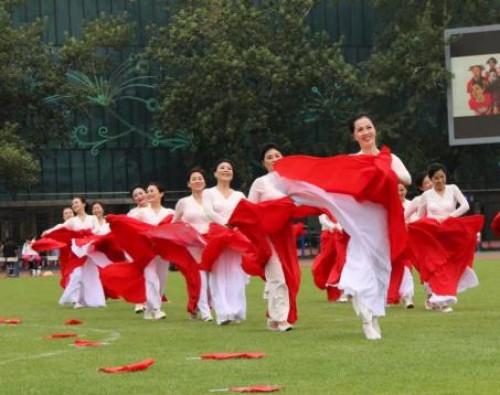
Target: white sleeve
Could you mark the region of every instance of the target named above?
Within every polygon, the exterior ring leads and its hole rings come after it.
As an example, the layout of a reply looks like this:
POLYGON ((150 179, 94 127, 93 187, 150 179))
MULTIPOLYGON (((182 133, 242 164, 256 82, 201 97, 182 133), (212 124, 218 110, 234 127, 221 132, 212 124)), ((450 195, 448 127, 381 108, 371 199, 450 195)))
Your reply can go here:
POLYGON ((252 184, 250 188, 248 196, 248 200, 254 203, 259 203, 260 201, 261 190, 261 185, 260 178, 257 178, 252 184))
MULTIPOLYGON (((420 199, 417 214, 420 219, 426 215, 427 203, 425 194, 426 193, 422 194, 420 199)), ((405 213, 405 220, 406 218, 406 211, 405 213)))
POLYGON ((174 217, 172 222, 180 222, 183 215, 184 208, 184 204, 185 200, 184 199, 180 199, 177 203, 175 207, 175 212, 174 217))
POLYGON ((411 217, 416 213, 419 211, 421 201, 422 200, 417 197, 413 199, 412 199, 404 211, 404 214, 405 222, 409 222, 410 217, 411 217))
POLYGON ((205 190, 203 191, 202 204, 203 208, 207 216, 210 220, 212 222, 217 223, 224 226, 226 222, 222 216, 215 212, 213 207, 214 203, 214 198, 215 198, 213 194, 210 190, 205 190))
POLYGON ((459 207, 454 211, 450 214, 450 217, 459 217, 463 215, 468 211, 470 207, 468 201, 460 190, 456 185, 451 185, 448 187, 452 187, 453 193, 454 198, 456 199, 459 205, 459 207))
POLYGON ((392 153, 392 158, 391 167, 392 169, 396 174, 400 182, 406 185, 411 185, 411 176, 410 174, 404 165, 400 158, 393 154, 392 153))

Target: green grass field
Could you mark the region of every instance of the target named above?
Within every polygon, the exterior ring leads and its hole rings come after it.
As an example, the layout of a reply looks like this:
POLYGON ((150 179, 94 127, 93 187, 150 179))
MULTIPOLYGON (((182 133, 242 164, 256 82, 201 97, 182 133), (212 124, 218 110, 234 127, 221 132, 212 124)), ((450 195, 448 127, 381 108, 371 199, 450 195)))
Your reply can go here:
POLYGON ((284 384, 282 394, 500 394, 500 260, 477 261, 476 267, 481 285, 461 295, 453 314, 424 311, 422 288, 417 285, 416 306, 415 310, 406 310, 399 306, 389 308, 385 319, 381 320, 384 339, 377 342, 364 341, 359 320, 355 316, 350 305, 326 303, 324 295, 313 287, 309 268, 305 268, 299 303, 300 318, 295 330, 287 333, 274 333, 266 330, 264 324, 265 303, 261 298, 263 283, 254 278, 248 288, 248 320, 242 324, 219 327, 214 324, 190 320, 185 312, 184 286, 178 273, 171 273, 168 283, 168 295, 172 302, 166 305, 167 319, 159 322, 145 321, 133 312, 131 306, 119 301, 110 301, 107 308, 77 310, 58 306, 56 302, 60 294, 56 278, 0 279, 0 318, 20 317, 24 323, 16 326, 0 325, 0 394, 210 394, 209 390, 231 386, 255 384, 284 384), (203 352, 221 352, 226 351, 263 351, 268 357, 260 360, 205 361, 192 359, 203 352), (108 375, 97 371, 98 367, 119 365, 145 359, 156 358, 156 364, 142 372, 108 375), (72 339, 46 340, 46 334, 75 331, 83 338, 108 342, 104 347, 78 349, 70 345, 72 339), (72 318, 83 319, 84 325, 69 327, 62 324, 72 318))

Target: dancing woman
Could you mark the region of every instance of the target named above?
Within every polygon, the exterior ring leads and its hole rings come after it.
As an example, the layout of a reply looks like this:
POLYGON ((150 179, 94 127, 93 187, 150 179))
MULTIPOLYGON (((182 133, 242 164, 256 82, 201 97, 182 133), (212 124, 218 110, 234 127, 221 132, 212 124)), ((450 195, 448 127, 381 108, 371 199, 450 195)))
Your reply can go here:
MULTIPOLYGON (((235 321, 240 321, 246 319, 246 299, 245 290, 247 282, 247 277, 242 268, 242 255, 228 246, 221 251, 211 268, 206 268, 202 261, 203 268, 210 270, 208 276, 209 287, 216 316, 217 324, 222 325, 235 321)), ((231 184, 234 174, 234 167, 231 161, 224 159, 218 161, 215 167, 214 176, 217 182, 216 186, 203 191, 202 198, 202 204, 205 212, 211 222, 221 226, 226 226, 233 211, 240 200, 245 198, 244 193, 231 189, 231 184)), ((208 236, 210 244, 210 233, 212 233, 213 225, 208 236)), ((202 260, 206 261, 205 253, 202 260)))
POLYGON ((361 319, 364 333, 367 339, 374 340, 382 338, 378 318, 385 315, 385 304, 391 269, 391 261, 395 262, 406 246, 406 234, 402 207, 397 192, 397 181, 407 184, 411 184, 411 177, 400 159, 385 148, 379 150, 376 144, 376 130, 370 118, 364 114, 354 118, 350 123, 351 135, 361 149, 357 155, 342 155, 330 158, 288 157, 277 163, 275 169, 283 177, 289 194, 300 203, 322 208, 333 214, 350 238, 346 258, 338 287, 352 297, 354 310, 361 319))
POLYGON ((447 172, 445 167, 437 162, 429 167, 428 174, 434 187, 423 193, 418 214, 421 219, 409 225, 410 245, 420 277, 427 287, 428 295, 425 305, 427 309, 438 310, 445 313, 453 311, 450 305, 457 302, 456 293, 478 285, 478 279, 472 267, 476 244, 477 233, 481 230, 484 222, 484 217, 480 215, 474 215, 462 217, 469 209, 469 205, 465 197, 457 186, 453 184, 446 184, 447 178, 447 172), (423 234, 429 239, 425 242, 413 239, 416 233, 423 234))
MULTIPOLYGON (((183 222, 188 224, 195 228, 201 234, 205 234, 208 232, 210 220, 203 208, 203 191, 206 187, 205 174, 201 168, 193 168, 189 173, 187 186, 191 191, 191 195, 183 198, 178 201, 175 209, 174 222, 183 222)), ((210 295, 208 284, 208 272, 200 270, 201 287, 200 292, 200 296, 197 305, 197 314, 201 320, 209 322, 213 320, 209 303, 210 295)), ((203 248, 196 246, 190 246, 187 248, 197 263, 201 262, 203 248)))

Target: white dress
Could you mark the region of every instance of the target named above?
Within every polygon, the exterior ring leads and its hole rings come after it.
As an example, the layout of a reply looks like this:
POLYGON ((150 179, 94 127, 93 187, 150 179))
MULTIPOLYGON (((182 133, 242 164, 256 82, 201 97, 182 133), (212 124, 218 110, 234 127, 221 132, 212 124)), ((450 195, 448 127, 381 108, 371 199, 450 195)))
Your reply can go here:
MULTIPOLYGON (((388 228, 387 211, 382 205, 368 201, 360 202, 350 195, 338 193, 331 193, 309 183, 302 181, 283 179, 287 192, 299 204, 323 208, 329 210, 350 237, 347 249, 345 263, 338 286, 345 294, 353 296, 353 305, 358 316, 362 310, 369 309, 366 314, 375 317, 384 316, 387 291, 390 279, 391 267, 390 246, 388 228)), ((401 181, 411 182, 411 176, 399 158, 392 153, 392 160, 391 167, 401 181)))
MULTIPOLYGON (((69 281, 59 301, 60 304, 70 303, 90 307, 102 307, 106 306, 105 296, 102 284, 100 280, 99 273, 96 263, 87 256, 86 262, 81 266, 77 268, 71 273, 69 281)), ((92 215, 86 215, 83 220, 78 216, 72 217, 65 222, 63 226, 71 230, 77 231, 82 230, 90 230, 94 233, 99 228, 97 218, 92 215)), ((83 249, 78 248, 73 239, 71 248, 73 253, 80 257, 86 256, 83 249)))
MULTIPOLYGON (((246 298, 245 291, 247 280, 247 276, 242 269, 241 264, 242 258, 240 254, 232 250, 226 249, 221 254, 214 264, 209 276, 209 286, 218 324, 235 320, 237 321, 246 319, 246 298)), ((242 192, 237 191, 233 191, 226 199, 216 187, 203 190, 203 207, 210 220, 221 225, 225 225, 229 219, 234 209, 240 200, 245 198, 242 192)))
MULTIPOLYGON (((275 322, 282 322, 287 320, 290 308, 288 288, 285 278, 281 262, 271 242, 269 242, 272 254, 265 267, 265 278, 266 280, 264 292, 264 298, 268 300, 268 313, 269 319, 275 322)), ((269 173, 256 179, 255 179, 249 191, 248 200, 254 203, 259 203, 265 201, 280 199, 286 196, 280 185, 279 177, 273 172, 269 173)))
MULTIPOLYGON (((175 211, 174 222, 182 222, 190 224, 194 228, 201 234, 206 234, 208 231, 210 220, 201 205, 192 195, 181 199, 177 202, 175 211)), ((200 292, 200 297, 197 304, 200 316, 202 320, 211 320, 211 311, 209 302, 210 298, 210 295, 208 283, 208 272, 200 270, 201 287, 200 292)), ((193 246, 189 246, 188 250, 196 261, 198 263, 200 263, 203 249, 202 247, 193 246)))
MULTIPOLYGON (((165 290, 166 279, 170 263, 157 256, 149 262, 144 271, 146 290, 146 302, 145 307, 147 312, 161 310, 162 296, 165 290)), ((140 221, 153 225, 157 225, 164 220, 167 216, 175 214, 174 210, 162 207, 157 213, 152 207, 135 208, 129 212, 129 216, 133 217, 140 221)))
MULTIPOLYGON (((414 281, 411 270, 405 265, 404 269, 403 276, 399 291, 400 296, 404 300, 408 301, 413 299, 414 295, 414 281)), ((412 201, 405 199, 403 206, 405 213, 406 218, 406 213, 412 203, 412 201)), ((415 221, 416 213, 409 217, 414 219, 415 221)))

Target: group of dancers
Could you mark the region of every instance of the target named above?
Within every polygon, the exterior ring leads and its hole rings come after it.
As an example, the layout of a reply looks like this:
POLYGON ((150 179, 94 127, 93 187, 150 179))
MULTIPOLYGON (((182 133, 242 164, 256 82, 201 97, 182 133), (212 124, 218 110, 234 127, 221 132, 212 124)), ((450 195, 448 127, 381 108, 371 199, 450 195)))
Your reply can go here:
POLYGON ((63 291, 60 303, 81 307, 104 307, 108 298, 121 298, 135 305, 135 312, 142 312, 145 320, 158 320, 167 317, 161 306, 167 295, 165 286, 170 262, 174 263, 185 279, 188 297, 187 309, 193 317, 205 321, 215 320, 220 326, 246 319, 246 286, 250 276, 260 276, 265 282, 264 296, 267 301, 266 326, 270 331, 283 332, 291 330, 298 318, 297 297, 300 286, 300 269, 295 239, 301 230, 296 219, 319 215, 322 226, 321 250, 313 265, 313 279, 319 288, 326 289, 330 300, 351 300, 367 340, 376 340, 382 337, 378 318, 384 316, 386 305, 403 301, 407 307, 413 307, 413 268, 418 272, 427 292, 426 309, 450 312, 459 292, 479 284, 472 267, 477 235, 483 225, 483 217, 479 215, 462 216, 470 209, 467 201, 456 185, 447 184, 446 168, 435 163, 416 181, 422 193, 410 202, 404 198, 412 178, 401 160, 386 148, 379 149, 376 144, 376 130, 369 116, 361 114, 350 122, 351 135, 361 150, 356 154, 319 158, 304 156, 283 156, 278 146, 270 143, 263 147, 260 160, 267 173, 253 182, 247 197, 230 187, 236 170, 230 159, 219 160, 214 167, 215 186, 207 189, 206 174, 201 168, 193 168, 186 177, 190 195, 179 200, 174 210, 162 206, 165 191, 160 184, 153 182, 132 188, 131 196, 136 206, 125 215, 105 214, 103 204, 97 202, 92 205, 92 215, 86 214, 86 203, 83 197, 73 197, 71 209, 64 209, 64 222, 46 231, 32 246, 39 251, 59 248, 63 291))

